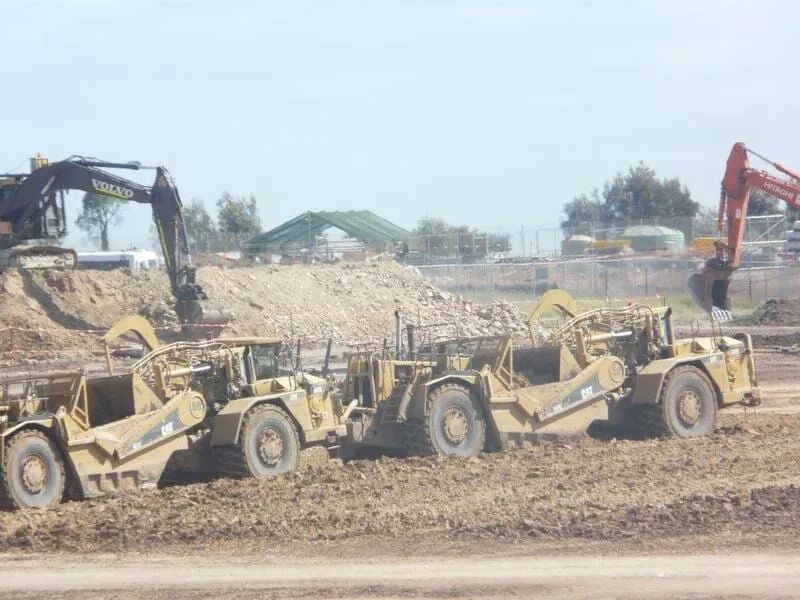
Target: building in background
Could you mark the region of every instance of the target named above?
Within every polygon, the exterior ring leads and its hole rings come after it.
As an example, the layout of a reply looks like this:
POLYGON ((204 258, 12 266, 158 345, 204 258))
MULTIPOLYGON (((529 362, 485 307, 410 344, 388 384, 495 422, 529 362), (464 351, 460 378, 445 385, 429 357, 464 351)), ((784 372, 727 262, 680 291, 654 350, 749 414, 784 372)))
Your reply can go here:
POLYGON ((367 252, 396 252, 407 246, 411 236, 410 232, 367 210, 358 211, 330 211, 306 212, 280 225, 245 242, 244 247, 246 253, 253 256, 270 256, 282 259, 303 257, 307 259, 333 259, 348 255, 362 255, 367 252), (331 230, 338 230, 340 237, 336 237, 331 230))

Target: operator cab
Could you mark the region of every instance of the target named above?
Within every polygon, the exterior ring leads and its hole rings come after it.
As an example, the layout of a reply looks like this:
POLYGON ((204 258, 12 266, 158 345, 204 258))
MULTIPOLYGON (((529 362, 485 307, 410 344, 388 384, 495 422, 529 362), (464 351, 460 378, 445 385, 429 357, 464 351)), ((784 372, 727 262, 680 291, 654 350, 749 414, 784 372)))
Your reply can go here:
POLYGON ((279 346, 267 345, 259 345, 248 348, 245 352, 251 358, 253 370, 252 377, 253 381, 273 379, 279 376, 280 368, 279 357, 281 348, 279 346))
POLYGON ((257 338, 219 338, 218 341, 237 350, 240 365, 240 370, 244 377, 244 382, 251 395, 261 395, 279 392, 296 387, 295 374, 289 350, 282 340, 277 338, 257 338))

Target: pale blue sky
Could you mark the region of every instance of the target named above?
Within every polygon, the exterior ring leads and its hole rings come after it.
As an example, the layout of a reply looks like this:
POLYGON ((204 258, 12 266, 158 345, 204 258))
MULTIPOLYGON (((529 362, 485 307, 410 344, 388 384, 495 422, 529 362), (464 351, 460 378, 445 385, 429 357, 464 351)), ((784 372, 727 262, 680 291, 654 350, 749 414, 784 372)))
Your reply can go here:
MULTIPOLYGON (((7 0, 3 7, 0 171, 13 168, 38 151, 55 160, 74 153, 168 166, 185 198, 202 197, 210 208, 221 191, 257 195, 265 229, 306 210, 370 209, 408 228, 425 214, 477 226, 556 226, 563 203, 642 159, 662 176, 680 176, 701 203, 714 205, 728 149, 738 139, 790 166, 800 167, 797 63, 800 4, 791 1, 669 2, 435 1, 217 1, 7 0)), ((129 211, 124 230, 111 236, 115 246, 147 242, 148 212, 129 211)), ((72 222, 80 209, 77 196, 70 205, 72 222)))

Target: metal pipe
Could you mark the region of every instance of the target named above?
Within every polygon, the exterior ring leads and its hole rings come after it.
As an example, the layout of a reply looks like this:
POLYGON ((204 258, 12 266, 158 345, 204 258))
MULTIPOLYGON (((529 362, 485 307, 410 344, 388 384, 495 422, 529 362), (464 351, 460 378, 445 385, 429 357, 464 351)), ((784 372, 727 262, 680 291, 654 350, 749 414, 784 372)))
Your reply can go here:
POLYGON ((591 335, 586 342, 590 343, 606 341, 614 339, 621 339, 628 338, 633 336, 633 331, 623 331, 621 332, 614 332, 591 335))
POLYGON ((137 161, 132 161, 124 163, 104 161, 84 158, 77 158, 71 161, 82 166, 102 168, 139 170, 144 169, 152 169, 156 167, 153 167, 144 166, 137 161))
POLYGON ((174 369, 168 368, 166 376, 166 380, 184 376, 212 371, 212 366, 207 364, 199 367, 181 367, 174 369))
POLYGON ((395 319, 395 352, 396 356, 400 355, 402 345, 401 338, 401 318, 400 311, 396 310, 394 313, 395 319))
POLYGON ((329 337, 327 344, 326 351, 322 367, 322 373, 323 377, 327 377, 330 371, 330 363, 332 347, 333 339, 332 337, 329 337))
POLYGON ((415 353, 415 326, 412 324, 408 324, 406 328, 407 330, 407 345, 408 353, 409 357, 413 358, 415 353))

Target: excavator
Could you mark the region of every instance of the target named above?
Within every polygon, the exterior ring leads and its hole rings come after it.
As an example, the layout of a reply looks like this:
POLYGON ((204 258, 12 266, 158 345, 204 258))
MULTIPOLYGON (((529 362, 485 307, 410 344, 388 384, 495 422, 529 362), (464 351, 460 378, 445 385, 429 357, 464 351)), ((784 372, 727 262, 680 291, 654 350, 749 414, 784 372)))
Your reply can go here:
POLYGON ((168 272, 172 292, 176 300, 175 309, 182 324, 200 324, 208 321, 211 315, 204 316, 202 302, 208 297, 195 279, 195 269, 192 263, 181 209, 182 205, 178 191, 170 174, 164 166, 146 167, 137 162, 117 163, 79 156, 72 156, 64 160, 51 163, 41 156, 31 160, 31 172, 26 174, 0 174, 0 267, 74 266, 78 261, 74 250, 34 242, 54 242, 66 235, 66 219, 64 207, 64 192, 75 190, 150 205, 168 272), (143 170, 154 169, 156 173, 154 185, 149 188, 103 169, 143 170))
POLYGON ((743 245, 743 237, 750 194, 753 188, 761 189, 770 195, 783 201, 793 208, 800 208, 800 174, 748 148, 744 143, 738 142, 731 149, 722 183, 717 223, 720 238, 714 242, 715 256, 707 260, 701 272, 691 275, 687 285, 697 304, 709 313, 715 314, 715 310, 730 311, 729 285, 734 272, 739 267, 743 245), (750 167, 749 155, 753 155, 770 165, 783 176, 750 167), (727 236, 724 230, 727 223, 727 236))

